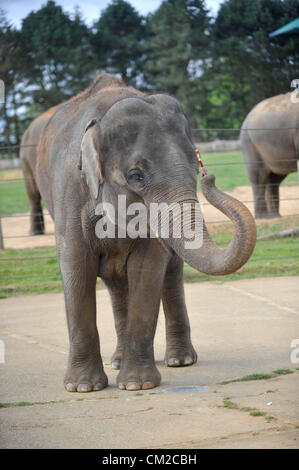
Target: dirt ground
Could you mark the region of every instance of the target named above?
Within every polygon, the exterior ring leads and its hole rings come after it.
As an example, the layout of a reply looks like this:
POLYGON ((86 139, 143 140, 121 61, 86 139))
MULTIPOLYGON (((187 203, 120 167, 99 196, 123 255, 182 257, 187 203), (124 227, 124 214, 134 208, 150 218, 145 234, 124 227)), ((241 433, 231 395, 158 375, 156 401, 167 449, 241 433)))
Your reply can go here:
MULTIPOLYGON (((51 246, 55 245, 54 230, 54 225, 50 215, 45 215, 46 235, 40 236, 28 236, 29 232, 29 214, 17 214, 13 217, 2 217, 2 228, 4 239, 5 248, 10 248, 15 249, 51 246)), ((299 214, 299 187, 295 185, 293 186, 285 186, 281 187, 280 194, 281 201, 280 206, 280 212, 282 216, 286 216, 299 214)), ((224 215, 208 203, 200 192, 199 194, 199 200, 202 204, 203 213, 206 221, 214 232, 220 230, 229 228, 228 219, 224 215), (222 225, 221 221, 225 222, 222 225)), ((227 193, 242 201, 253 213, 252 191, 250 186, 240 186, 227 193)), ((269 223, 274 223, 272 219, 269 223)))

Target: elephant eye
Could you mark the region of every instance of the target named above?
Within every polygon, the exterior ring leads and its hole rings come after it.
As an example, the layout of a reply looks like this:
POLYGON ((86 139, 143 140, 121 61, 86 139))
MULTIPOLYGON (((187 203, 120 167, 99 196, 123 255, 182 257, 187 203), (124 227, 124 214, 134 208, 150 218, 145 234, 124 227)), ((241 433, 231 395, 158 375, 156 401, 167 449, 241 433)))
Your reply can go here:
POLYGON ((139 168, 135 168, 128 171, 127 177, 128 181, 135 181, 139 182, 143 181, 144 177, 143 173, 139 168))

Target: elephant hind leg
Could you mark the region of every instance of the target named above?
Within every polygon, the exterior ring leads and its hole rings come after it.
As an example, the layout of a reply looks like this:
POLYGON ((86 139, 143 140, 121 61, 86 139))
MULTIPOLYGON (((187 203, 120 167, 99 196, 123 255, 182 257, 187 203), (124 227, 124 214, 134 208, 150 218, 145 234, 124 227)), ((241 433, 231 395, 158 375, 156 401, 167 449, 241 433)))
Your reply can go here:
POLYGON ((26 189, 28 195, 30 208, 30 235, 40 235, 44 234, 45 230, 43 212, 41 204, 41 196, 38 188, 30 165, 26 159, 22 158, 21 161, 24 177, 26 189))
POLYGON ((251 182, 252 186, 254 201, 255 218, 268 218, 268 212, 266 200, 266 189, 268 182, 270 171, 266 166, 248 136, 242 136, 242 146, 243 156, 249 178, 251 182))
POLYGON ((113 369, 120 369, 124 346, 125 336, 127 324, 128 308, 128 283, 127 279, 121 278, 119 279, 113 279, 103 280, 109 291, 111 299, 114 317, 115 326, 117 337, 117 345, 111 359, 111 365, 113 369))
POLYGON ((281 182, 285 179, 286 175, 278 175, 271 172, 269 176, 268 183, 266 189, 266 201, 268 213, 268 217, 280 217, 279 210, 279 186, 281 182))
POLYGON ((177 255, 173 255, 167 267, 162 294, 162 299, 166 322, 166 341, 165 366, 172 367, 187 366, 196 363, 197 359, 197 354, 191 342, 190 333, 190 326, 185 301, 183 278, 183 261, 177 255))

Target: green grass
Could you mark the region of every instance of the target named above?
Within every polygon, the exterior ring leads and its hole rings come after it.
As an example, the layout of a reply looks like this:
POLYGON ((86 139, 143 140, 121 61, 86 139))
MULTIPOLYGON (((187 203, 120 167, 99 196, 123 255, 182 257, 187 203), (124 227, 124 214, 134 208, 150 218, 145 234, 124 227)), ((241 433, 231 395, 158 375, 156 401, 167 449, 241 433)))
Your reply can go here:
POLYGON ((276 420, 277 419, 273 416, 269 415, 264 418, 268 421, 276 420))
MULTIPOLYGON (((242 153, 239 151, 232 152, 202 153, 202 159, 208 173, 213 173, 216 177, 216 185, 222 190, 232 189, 238 186, 250 185, 246 169, 243 163, 242 153), (224 165, 228 163, 235 163, 232 165, 224 165)), ((298 177, 297 173, 292 173, 284 180, 283 185, 298 184, 298 177)))
POLYGON ((273 374, 256 373, 254 374, 250 374, 250 375, 235 379, 221 382, 221 384, 228 384, 236 382, 240 382, 258 380, 264 380, 268 379, 273 378, 273 374))
POLYGON ((10 170, 0 170, 0 215, 10 215, 20 213, 25 213, 29 212, 29 204, 24 181, 18 179, 23 178, 22 169, 14 169, 10 170))
POLYGON ((241 410, 239 411, 247 412, 251 412, 256 411, 256 408, 248 407, 243 407, 239 408, 241 410))
MULTIPOLYGON (((255 417, 264 417, 267 422, 275 421, 278 419, 277 418, 271 415, 267 415, 267 413, 251 407, 240 407, 238 404, 231 401, 230 397, 225 397, 223 400, 223 407, 229 409, 237 410, 243 412, 249 413, 250 416, 255 417)), ((295 428, 299 428, 299 426, 295 426, 295 428)), ((253 435, 257 434, 258 433, 254 433, 253 435)))
MULTIPOLYGON (((295 371, 293 371, 289 369, 280 369, 276 370, 271 373, 255 373, 242 377, 235 379, 224 381, 220 383, 224 385, 237 382, 243 382, 261 380, 265 380, 277 377, 279 375, 286 375, 291 374, 295 371)), ((272 391, 270 389, 267 393, 272 391)))
POLYGON ((19 294, 38 294, 46 292, 58 292, 62 290, 60 272, 56 256, 56 248, 36 248, 32 249, 7 250, 0 253, 0 298, 8 297, 19 294), (23 261, 19 260, 24 257, 23 261))
POLYGON ((18 407, 28 406, 32 406, 34 404, 31 402, 13 402, 9 403, 0 403, 0 408, 18 407))
POLYGON ((224 405, 222 405, 226 408, 233 409, 238 409, 238 405, 230 400, 229 398, 225 398, 224 401, 224 405))
POLYGON ((288 369, 279 369, 272 372, 277 375, 283 375, 292 374, 293 372, 292 370, 288 369))
MULTIPOLYGON (((0 403, 0 409, 3 408, 20 407, 24 407, 38 405, 45 405, 66 404, 72 402, 70 401, 81 402, 88 401, 91 399, 85 398, 73 398, 70 400, 64 399, 58 400, 43 401, 31 402, 4 402, 0 403)), ((97 401, 109 399, 117 399, 120 397, 116 396, 99 396, 96 398, 92 398, 93 401, 97 401)))
MULTIPOLYGON (((231 401, 229 396, 223 399, 223 407, 225 408, 237 410, 243 412, 248 412, 251 416, 255 417, 264 416, 267 414, 265 412, 261 412, 261 411, 255 408, 247 407, 239 407, 239 405, 238 404, 231 401)), ((273 417, 271 417, 271 419, 276 419, 273 417)))
POLYGON ((264 416, 267 414, 264 412, 262 412, 258 410, 254 410, 249 413, 252 416, 257 417, 264 416))
MULTIPOLYGON (((15 250, 7 250, 0 252, 0 298, 10 297, 16 295, 32 295, 50 292, 60 292, 62 289, 62 284, 59 266, 56 256, 56 247, 48 247, 46 248, 23 249, 15 250)), ((99 278, 97 288, 104 288, 99 278)))
POLYGON ((25 187, 24 181, 15 181, 9 182, 0 180, 0 215, 10 215, 16 213, 24 213, 29 211, 29 205, 26 192, 25 187))

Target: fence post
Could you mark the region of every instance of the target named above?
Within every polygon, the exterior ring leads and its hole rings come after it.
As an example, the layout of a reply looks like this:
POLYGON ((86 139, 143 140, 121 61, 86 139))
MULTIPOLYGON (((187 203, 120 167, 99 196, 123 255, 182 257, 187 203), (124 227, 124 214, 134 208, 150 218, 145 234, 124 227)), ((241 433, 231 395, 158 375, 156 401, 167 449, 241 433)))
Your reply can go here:
POLYGON ((4 250, 4 243, 2 230, 2 226, 1 215, 0 217, 0 249, 3 250, 4 250))

